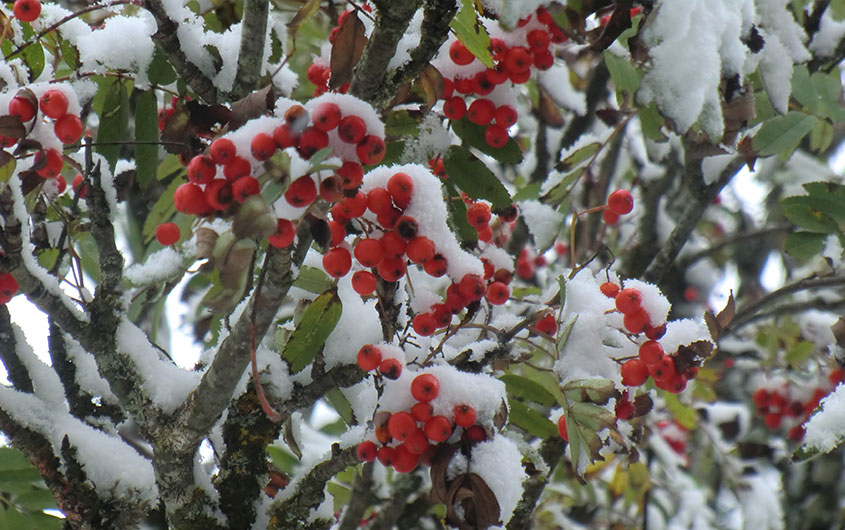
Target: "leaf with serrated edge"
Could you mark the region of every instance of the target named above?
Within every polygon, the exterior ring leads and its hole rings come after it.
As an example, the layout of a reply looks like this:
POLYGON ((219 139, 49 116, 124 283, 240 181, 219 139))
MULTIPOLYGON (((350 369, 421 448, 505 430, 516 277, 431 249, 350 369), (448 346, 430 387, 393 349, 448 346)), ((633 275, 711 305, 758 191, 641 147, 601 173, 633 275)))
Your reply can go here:
POLYGON ((297 373, 306 367, 317 355, 328 337, 335 327, 340 317, 342 310, 342 305, 336 294, 332 292, 328 292, 321 295, 311 303, 305 311, 299 324, 290 337, 284 349, 283 357, 289 362, 291 374, 297 373))
POLYGON ((449 176, 449 180, 472 198, 489 200, 492 204, 494 209, 505 208, 511 205, 510 195, 499 179, 490 171, 484 163, 463 147, 453 145, 448 150, 444 159, 445 170, 449 176))
POLYGON ((495 67, 490 51, 490 38, 485 28, 478 20, 473 0, 461 0, 459 11, 449 24, 459 39, 469 51, 485 65, 489 68, 495 67))

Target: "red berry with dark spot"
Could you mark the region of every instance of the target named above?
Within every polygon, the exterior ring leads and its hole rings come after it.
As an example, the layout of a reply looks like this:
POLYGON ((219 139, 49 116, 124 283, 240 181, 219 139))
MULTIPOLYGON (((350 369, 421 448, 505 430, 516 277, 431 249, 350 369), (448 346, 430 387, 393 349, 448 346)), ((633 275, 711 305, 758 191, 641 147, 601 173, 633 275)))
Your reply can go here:
POLYGON ((255 135, 250 144, 252 156, 259 161, 264 161, 270 159, 276 151, 277 146, 275 141, 271 135, 262 132, 255 135))
POLYGON ((226 138, 216 138, 211 144, 209 150, 209 155, 214 163, 218 165, 223 165, 234 158, 236 155, 236 147, 230 139, 226 138))
POLYGON ((384 249, 381 240, 373 238, 359 240, 354 249, 355 258, 365 267, 369 268, 377 266, 384 256, 384 249))
POLYGON ((251 164, 244 158, 239 156, 235 156, 223 166, 223 173, 225 178, 231 183, 232 183, 241 178, 249 175, 251 171, 251 164))
POLYGON ((394 453, 394 458, 393 467, 396 472, 403 473, 408 473, 414 470, 418 464, 420 459, 420 455, 412 453, 405 442, 397 446, 394 453))
POLYGON ((8 273, 0 274, 0 305, 8 303, 16 294, 19 289, 19 285, 13 276, 8 273))
POLYGON ((649 318, 648 314, 644 309, 640 308, 639 310, 624 315, 623 322, 624 327, 631 333, 641 333, 649 323, 649 318))
POLYGON ((476 99, 469 107, 467 111, 468 119, 475 124, 484 126, 490 124, 495 114, 495 106, 490 100, 481 98, 482 99, 476 99))
POLYGON ((503 147, 506 145, 509 138, 507 130, 503 127, 499 125, 491 124, 485 130, 485 141, 490 147, 498 149, 503 147))
POLYGON ((382 236, 381 240, 386 258, 391 259, 399 259, 404 255, 407 243, 404 239, 394 232, 387 232, 382 236))
POLYGON ((313 203, 317 196, 317 189, 313 180, 308 176, 303 176, 292 182, 289 186, 284 195, 288 203, 296 207, 304 207, 313 203))
POLYGON ((378 370, 381 375, 392 380, 396 380, 400 376, 402 369, 402 363, 398 359, 390 358, 382 361, 378 366, 378 370))
POLYGON ((277 222, 277 233, 268 237, 268 240, 271 245, 277 248, 284 248, 290 245, 294 240, 296 233, 296 228, 290 220, 281 218, 277 222))
POLYGON ((57 119, 67 114, 68 108, 68 100, 66 95, 60 90, 47 90, 41 97, 39 101, 40 108, 43 114, 50 118, 57 119))
POLYGON ((405 440, 414 432, 419 430, 416 424, 416 421, 410 413, 405 411, 393 413, 388 421, 388 428, 391 435, 394 439, 401 441, 405 440))
POLYGON ((189 182, 181 185, 175 190, 173 199, 175 208, 180 212, 191 215, 197 215, 203 213, 208 210, 209 206, 205 198, 204 192, 198 185, 189 182))
POLYGON ((468 427, 474 424, 476 419, 476 411, 471 405, 461 404, 454 407, 455 425, 462 427, 468 427))
POLYGON ((340 139, 344 142, 352 144, 358 144, 366 135, 366 125, 363 119, 354 115, 343 117, 339 123, 337 132, 340 139))
POLYGON ((217 170, 214 162, 209 156, 197 155, 192 158, 187 167, 187 176, 189 180, 197 184, 202 185, 210 183, 214 178, 217 170))
POLYGON ((76 142, 81 138, 83 131, 83 125, 79 117, 73 114, 66 114, 57 120, 54 126, 54 132, 57 138, 64 144, 72 144, 76 142))
POLYGON ((259 194, 260 190, 260 186, 258 180, 253 177, 247 176, 239 179, 231 184, 233 199, 240 203, 244 202, 250 196, 259 194))
POLYGON ((64 163, 62 155, 58 150, 53 149, 49 149, 45 151, 38 151, 35 156, 34 164, 36 167, 43 164, 37 171, 37 174, 43 178, 56 178, 60 173, 64 163))
POLYGON ((650 340, 645 342, 639 347, 638 354, 640 360, 646 365, 651 365, 660 361, 665 354, 661 345, 657 342, 653 340, 650 340))
POLYGON ((380 163, 384 157, 385 153, 385 145, 383 140, 377 136, 373 135, 367 135, 356 147, 356 153, 362 164, 369 165, 374 165, 380 163))
POLYGON ((426 422, 424 428, 424 432, 429 440, 439 443, 448 440, 452 433, 452 422, 444 416, 431 416, 426 422))
POLYGON ((351 161, 347 161, 337 170, 337 174, 342 180, 342 184, 343 188, 348 190, 357 188, 362 184, 364 172, 361 164, 351 161))
POLYGON ((633 210, 634 202, 632 195, 629 191, 620 189, 613 192, 609 195, 607 203, 608 208, 617 215, 624 215, 629 213, 633 210))
POLYGON ((510 48, 505 55, 504 64, 507 70, 512 74, 523 74, 529 72, 532 62, 532 56, 524 47, 516 46, 517 47, 510 48))
POLYGON ((633 313, 641 308, 642 300, 642 294, 636 289, 630 288, 620 290, 615 299, 616 309, 622 313, 625 314, 633 313))
POLYGON ((20 118, 22 122, 27 122, 33 119, 36 112, 36 108, 27 98, 20 96, 16 96, 9 102, 9 114, 20 118))
POLYGON ((435 375, 426 373, 427 374, 421 374, 415 377, 411 384, 411 394, 417 401, 428 402, 436 398, 439 392, 439 381, 435 375))
POLYGON ((206 201, 210 207, 220 211, 226 210, 234 201, 232 187, 226 179, 215 179, 206 185, 204 193, 206 201))
POLYGON ((646 337, 652 340, 658 340, 663 337, 666 331, 666 324, 665 322, 659 326, 646 326, 645 333, 646 337))
POLYGON ((639 359, 632 359, 625 362, 621 367, 622 383, 628 386, 638 386, 643 384, 647 379, 649 374, 647 366, 639 359))
POLYGON ((406 248, 406 253, 411 262, 417 264, 424 263, 429 260, 433 259, 436 251, 434 243, 428 238, 424 236, 418 236, 408 241, 406 248))
POLYGON ((19 20, 23 22, 31 22, 38 18, 41 12, 41 4, 40 0, 16 0, 13 6, 13 15, 19 20))
POLYGON ((439 254, 435 254, 432 259, 425 261, 423 267, 426 273, 433 277, 440 277, 446 274, 448 270, 448 264, 446 258, 439 254))
POLYGON ((372 441, 366 440, 358 445, 357 449, 357 453, 358 459, 364 462, 372 462, 376 457, 378 450, 376 446, 372 441))
POLYGON ((445 101, 443 107, 444 116, 451 120, 459 120, 465 116, 467 111, 467 107, 463 98, 459 96, 453 96, 445 101))
POLYGON ((341 113, 340 108, 336 104, 329 102, 324 102, 320 104, 312 111, 311 116, 315 127, 320 130, 326 132, 336 128, 339 124, 341 120, 341 113))
POLYGON ((517 111, 512 107, 508 105, 502 105, 497 107, 494 114, 494 119, 496 123, 506 129, 516 124, 518 117, 517 111))
POLYGON ((318 151, 327 147, 329 143, 329 138, 325 131, 321 130, 314 126, 309 126, 303 130, 299 137, 298 150, 299 154, 305 159, 309 159, 318 151))
POLYGON ((412 323, 413 328, 416 333, 421 336, 430 336, 437 330, 437 322, 431 313, 420 313, 415 316, 412 323))
POLYGON ((388 179, 386 188, 396 205, 403 210, 409 206, 414 188, 414 183, 412 178, 407 173, 397 172, 388 179))
POLYGON ((508 299, 510 294, 509 287, 505 284, 501 282, 492 282, 487 289, 486 298, 490 304, 497 305, 503 305, 508 299))
POLYGON ((406 240, 410 240, 417 236, 418 230, 418 225, 415 219, 412 217, 406 215, 401 217, 396 221, 395 230, 397 234, 406 240))
POLYGON ((274 141, 279 148, 283 149, 296 146, 299 142, 300 134, 294 131, 288 123, 284 123, 273 130, 273 137, 274 141))
POLYGON ((376 369, 380 364, 382 359, 381 352, 377 346, 370 344, 368 344, 361 347, 357 355, 357 363, 360 368, 365 371, 370 371, 376 369))
POLYGON ((451 59, 456 65, 462 66, 470 64, 475 58, 473 54, 458 40, 456 40, 450 45, 449 54, 451 59))
POLYGON ((552 336, 556 334, 557 328, 557 323, 555 318, 552 313, 547 313, 545 316, 538 320, 535 325, 535 329, 540 332, 552 336))
POLYGON ((358 271, 352 275, 352 281, 351 279, 353 289, 360 295, 364 296, 372 294, 376 290, 377 282, 375 275, 368 271, 358 271))
POLYGON ((324 256, 322 260, 323 267, 330 276, 337 278, 341 277, 348 273, 351 268, 352 260, 351 253, 346 249, 339 246, 328 251, 324 256))
POLYGON ((432 408, 430 404, 426 402, 419 402, 412 406, 410 411, 412 415, 417 421, 422 422, 427 422, 432 416, 432 408))
POLYGON ((618 223, 619 219, 619 215, 609 209, 604 209, 602 212, 602 218, 604 222, 608 225, 612 226, 618 223))
POLYGON ((546 30, 540 29, 535 29, 528 32, 526 39, 530 49, 530 51, 534 53, 548 49, 550 42, 550 35, 546 30))
POLYGON ((464 298, 470 302, 479 300, 486 294, 486 285, 483 279, 478 274, 466 274, 461 280, 458 285, 459 292, 464 298))
POLYGON ((393 465, 395 454, 394 448, 386 446, 383 446, 378 450, 377 457, 382 464, 387 467, 393 465))
POLYGON ((397 281, 405 275, 406 269, 406 263, 404 259, 396 259, 385 257, 376 267, 378 274, 384 281, 391 282, 397 281))
POLYGON ((180 238, 180 229, 175 223, 169 222, 159 224, 156 228, 156 240, 163 246, 170 246, 176 243, 180 238))
POLYGON ((600 285, 600 291, 606 296, 610 298, 616 298, 616 297, 620 290, 619 286, 612 282, 605 282, 600 285))

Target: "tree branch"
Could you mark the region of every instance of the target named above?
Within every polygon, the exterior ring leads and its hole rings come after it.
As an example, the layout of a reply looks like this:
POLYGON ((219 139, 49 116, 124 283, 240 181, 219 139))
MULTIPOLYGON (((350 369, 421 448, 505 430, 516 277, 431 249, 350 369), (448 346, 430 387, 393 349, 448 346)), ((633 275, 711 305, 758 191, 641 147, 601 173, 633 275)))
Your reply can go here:
POLYGON ((533 516, 536 505, 547 483, 557 464, 562 460, 567 444, 561 438, 551 437, 544 441, 540 448, 540 455, 548 467, 549 471, 549 476, 538 475, 530 478, 523 483, 523 494, 507 526, 507 530, 533 529, 533 516))
POLYGON ((722 250, 728 247, 745 241, 754 240, 773 234, 784 232, 791 232, 795 229, 794 225, 785 224, 770 227, 766 227, 759 229, 727 236, 705 249, 685 256, 678 260, 678 267, 683 270, 702 259, 717 253, 722 250))
POLYGON ((6 370, 8 379, 17 390, 29 393, 33 393, 33 384, 27 369, 17 354, 17 343, 10 316, 7 305, 4 304, 0 306, 0 361, 6 370))
POLYGON ((680 219, 667 240, 648 266, 643 276, 644 280, 652 283, 659 284, 667 273, 706 209, 712 202, 726 184, 732 179, 745 163, 743 157, 737 155, 722 172, 717 180, 709 185, 704 185, 701 163, 701 159, 695 160, 689 160, 685 163, 683 179, 683 194, 679 199, 681 203, 686 205, 680 219))
POLYGON ((258 88, 259 81, 264 55, 269 9, 269 0, 244 0, 240 45, 237 68, 234 85, 231 92, 230 97, 235 100, 240 99, 258 88))
POLYGON ((389 62, 395 54, 397 45, 406 32, 411 19, 422 3, 422 0, 408 0, 401 2, 392 2, 388 0, 376 0, 377 16, 375 28, 365 47, 363 54, 353 73, 353 77, 350 84, 349 93, 372 104, 377 107, 383 106, 388 101, 379 101, 376 97, 384 97, 381 90, 385 83, 386 74, 389 62))
MULTIPOLYGON (((803 279, 784 286, 764 296, 755 302, 738 310, 730 324, 729 328, 732 332, 756 319, 764 318, 762 316, 755 316, 763 307, 788 295, 797 292, 811 289, 832 287, 845 285, 845 277, 839 276, 824 276, 826 277, 809 278, 803 279)), ((766 313, 766 316, 777 314, 783 314, 782 308, 789 306, 783 305, 775 312, 766 313)), ((801 303, 800 307, 807 309, 805 303, 801 303)))
POLYGON ((338 530, 354 530, 358 528, 366 510, 372 503, 373 473, 374 462, 367 462, 361 468, 361 472, 355 476, 349 502, 344 511, 338 530))

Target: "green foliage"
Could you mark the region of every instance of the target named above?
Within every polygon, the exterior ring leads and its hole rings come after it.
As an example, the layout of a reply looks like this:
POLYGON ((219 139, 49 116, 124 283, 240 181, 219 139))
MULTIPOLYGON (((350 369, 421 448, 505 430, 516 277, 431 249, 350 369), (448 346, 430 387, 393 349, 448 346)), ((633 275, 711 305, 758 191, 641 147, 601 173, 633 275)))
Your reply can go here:
POLYGON ((331 332, 335 327, 342 312, 342 305, 335 292, 326 292, 315 299, 305 311, 284 348, 283 357, 289 364, 291 373, 297 373, 310 364, 319 352, 331 332))
POLYGON ((469 151, 459 146, 450 146, 444 158, 444 164, 449 180, 473 199, 484 199, 491 202, 493 209, 505 208, 511 204, 511 199, 507 190, 487 166, 469 151))
POLYGON ((479 59, 483 64, 489 68, 493 68, 494 64, 490 52, 490 38, 485 29, 478 20, 474 0, 460 0, 460 8, 457 14, 452 20, 450 25, 459 39, 475 57, 479 59))

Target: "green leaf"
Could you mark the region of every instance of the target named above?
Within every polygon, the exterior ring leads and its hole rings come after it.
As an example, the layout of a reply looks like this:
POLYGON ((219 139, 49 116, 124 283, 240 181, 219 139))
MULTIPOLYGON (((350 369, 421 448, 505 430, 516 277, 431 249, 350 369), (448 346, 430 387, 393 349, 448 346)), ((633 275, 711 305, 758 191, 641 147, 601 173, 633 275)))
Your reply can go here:
POLYGON ((559 333, 556 343, 556 350, 559 355, 564 349, 571 333, 573 327, 578 319, 578 315, 576 314, 571 321, 567 323, 564 327, 559 333))
POLYGON ((763 157, 783 153, 791 152, 812 129, 815 125, 817 118, 811 115, 796 111, 792 111, 784 116, 778 116, 766 121, 752 139, 752 145, 758 156, 763 157))
POLYGON ((154 51, 151 63, 148 67, 147 72, 150 82, 159 85, 167 85, 172 83, 178 79, 174 70, 164 54, 157 46, 154 51))
POLYGON ((32 465, 21 451, 10 447, 0 447, 0 478, 6 470, 35 468, 32 465))
POLYGON ((486 30, 478 19, 475 8, 475 2, 472 0, 461 0, 459 11, 450 23, 450 27, 454 30, 457 37, 471 53, 490 69, 495 67, 490 51, 490 38, 486 30))
POLYGON ((662 128, 665 122, 664 118, 659 112, 655 103, 652 103, 647 106, 639 108, 639 115, 642 131, 646 137, 656 142, 663 142, 668 138, 662 133, 662 128))
POLYGON ((832 144, 834 137, 834 129, 830 122, 823 120, 819 120, 811 132, 810 139, 810 147, 813 152, 817 154, 820 154, 826 151, 832 144))
POLYGON ((598 152, 601 147, 601 144, 597 142, 593 142, 578 149, 558 164, 557 163, 556 170, 563 172, 567 172, 579 166, 584 162, 588 161, 598 152))
MULTIPOLYGON (((13 156, 9 156, 5 164, 0 167, 0 184, 6 182, 11 176, 16 168, 16 160, 13 156)), ((9 154, 5 150, 4 153, 9 154)))
POLYGON ((608 51, 604 51, 604 59, 612 80, 617 90, 617 98, 620 102, 632 98, 639 86, 642 74, 625 58, 617 56, 608 51))
POLYGON ((803 231, 788 234, 784 247, 785 252, 791 256, 801 259, 808 260, 820 254, 824 248, 825 240, 829 235, 803 231))
POLYGON ((538 199, 542 185, 542 183, 531 183, 526 185, 514 194, 511 201, 516 202, 538 199))
POLYGON ((568 196, 571 191, 571 187, 584 172, 582 168, 579 167, 565 176, 561 181, 549 190, 540 199, 543 203, 551 205, 559 206, 565 203, 568 196))
POLYGON ((693 430, 697 428, 698 415, 692 407, 682 404, 676 395, 665 391, 662 394, 667 407, 675 420, 683 427, 688 430, 693 430))
POLYGON ((315 299, 306 309, 301 320, 291 335, 284 349, 283 358, 289 363, 291 374, 298 373, 313 361, 339 320, 342 310, 342 305, 335 292, 326 292, 315 299))
POLYGON ((484 199, 490 201, 494 209, 506 208, 511 205, 511 199, 507 190, 493 173, 488 169, 486 165, 465 148, 458 146, 450 146, 444 158, 444 166, 450 181, 474 199, 484 199))
POLYGON ((508 422, 524 430, 530 434, 542 438, 547 438, 558 435, 557 429, 556 425, 547 418, 532 408, 515 399, 508 399, 509 411, 508 422))
POLYGON ((607 403, 610 398, 614 396, 616 392, 613 382, 604 378, 590 378, 570 381, 561 388, 568 400, 572 400, 580 402, 587 402, 601 405, 607 403))
MULTIPOLYGON (((45 53, 40 41, 34 43, 23 50, 20 55, 26 65, 30 71, 30 81, 34 81, 42 74, 45 64, 45 53)), ((23 36, 25 41, 33 40, 35 36, 32 26, 29 24, 22 24, 23 36)))
POLYGON ((577 471, 579 467, 580 454, 582 446, 587 452, 591 461, 594 462, 601 459, 599 452, 603 443, 596 433, 606 428, 612 428, 616 422, 615 414, 604 408, 594 404, 577 402, 565 409, 566 424, 570 447, 570 452, 573 468, 577 471))
POLYGON ((385 135, 391 137, 412 137, 419 135, 419 119, 414 117, 407 111, 394 111, 387 115, 385 123, 385 135))
POLYGON ((451 121, 451 126, 454 132, 470 147, 475 148, 504 164, 517 164, 521 162, 523 158, 523 154, 518 144, 511 137, 502 148, 494 148, 488 145, 485 139, 485 128, 470 122, 467 117, 455 121, 451 121))
MULTIPOLYGON (((831 211, 831 204, 825 204, 829 201, 818 197, 798 196, 800 197, 789 197, 782 200, 783 213, 787 218, 798 226, 813 232, 826 233, 832 233, 838 231, 838 224, 826 213, 831 211)), ((840 217, 845 214, 845 211, 837 212, 834 210, 831 212, 840 217)))
POLYGON ((813 353, 815 346, 813 342, 807 341, 799 341, 788 349, 785 355, 785 361, 792 367, 797 369, 803 366, 805 360, 813 353))
POLYGON ((837 20, 841 20, 845 19, 845 0, 831 0, 829 6, 833 19, 837 20))
POLYGON ((341 510, 350 500, 352 492, 350 488, 333 481, 332 481, 327 484, 327 489, 333 498, 333 506, 335 511, 341 510))
MULTIPOLYGON (((99 115, 100 121, 97 134, 97 143, 107 143, 126 141, 128 132, 130 107, 129 98, 129 92, 125 82, 119 78, 108 77, 101 80, 99 84, 100 88, 93 104, 99 115)), ((96 145, 96 151, 105 157, 111 170, 113 171, 122 146, 118 145, 96 145)))
MULTIPOLYGON (((458 239, 462 245, 474 247, 477 243, 478 232, 469 223, 467 219, 467 208, 465 203, 461 200, 449 200, 446 202, 449 215, 449 221, 458 239)), ((455 186, 450 180, 446 180, 443 184, 449 197, 458 197, 458 192, 455 186)))
POLYGON ((25 509, 40 512, 45 509, 57 509, 55 500, 51 492, 45 488, 40 488, 29 492, 21 494, 16 496, 14 502, 16 505, 25 509))
POLYGON ((138 99, 135 111, 135 140, 140 143, 135 144, 136 178, 141 189, 145 189, 155 180, 158 165, 159 145, 150 143, 159 141, 157 100, 154 92, 150 90, 142 93, 138 99))
POLYGON ((347 425, 353 425, 355 421, 353 410, 349 402, 339 388, 334 387, 325 394, 327 400, 337 412, 347 425))
POLYGON ((185 171, 185 166, 183 166, 178 156, 171 154, 167 154, 158 166, 156 173, 156 179, 160 181, 176 176, 185 171))
POLYGON ((284 472, 289 473, 298 465, 299 461, 292 453, 282 448, 270 444, 267 448, 267 452, 270 457, 271 461, 276 468, 284 472))
POLYGON ((142 234, 145 242, 151 241, 155 234, 155 229, 159 224, 168 220, 177 212, 173 202, 173 195, 175 191, 183 182, 179 179, 174 179, 167 188, 161 194, 145 220, 142 230, 142 234))
POLYGON ((300 270, 299 276, 295 279, 293 286, 297 287, 316 294, 322 293, 328 290, 331 286, 333 282, 323 270, 310 266, 304 265, 300 270))
POLYGON ((74 46, 67 40, 62 39, 61 46, 62 58, 65 62, 72 70, 76 70, 80 66, 78 52, 74 46))
POLYGON ((532 401, 547 406, 551 406, 556 404, 556 399, 540 384, 526 377, 515 374, 505 374, 499 378, 505 383, 508 395, 532 401))

